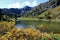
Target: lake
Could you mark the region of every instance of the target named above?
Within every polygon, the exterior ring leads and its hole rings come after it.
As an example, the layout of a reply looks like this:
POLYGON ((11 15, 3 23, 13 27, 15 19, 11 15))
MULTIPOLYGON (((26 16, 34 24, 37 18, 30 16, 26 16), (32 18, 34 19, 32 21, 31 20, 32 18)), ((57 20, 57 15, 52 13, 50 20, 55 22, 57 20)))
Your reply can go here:
POLYGON ((17 27, 17 29, 22 27, 23 28, 27 28, 32 27, 36 29, 40 29, 39 30, 41 29, 39 28, 41 24, 42 25, 45 27, 45 31, 49 32, 53 31, 57 33, 58 31, 60 34, 60 22, 52 21, 47 21, 49 20, 44 21, 40 20, 20 20, 18 21, 17 21, 15 25, 14 25, 16 29, 17 27))

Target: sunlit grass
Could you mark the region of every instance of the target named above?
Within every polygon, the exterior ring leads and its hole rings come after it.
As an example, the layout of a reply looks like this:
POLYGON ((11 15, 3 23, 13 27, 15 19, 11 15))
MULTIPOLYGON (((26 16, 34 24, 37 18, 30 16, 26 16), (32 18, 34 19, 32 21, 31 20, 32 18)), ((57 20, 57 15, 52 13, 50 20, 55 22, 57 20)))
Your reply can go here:
POLYGON ((21 20, 39 20, 36 18, 32 18, 24 17, 26 18, 21 17, 16 19, 21 20))

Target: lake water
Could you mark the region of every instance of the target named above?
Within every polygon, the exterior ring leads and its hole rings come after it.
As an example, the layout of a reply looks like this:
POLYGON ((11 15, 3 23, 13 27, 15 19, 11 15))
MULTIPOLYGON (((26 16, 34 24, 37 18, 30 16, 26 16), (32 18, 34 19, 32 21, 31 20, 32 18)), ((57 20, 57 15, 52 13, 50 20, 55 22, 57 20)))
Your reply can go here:
POLYGON ((20 21, 16 21, 18 22, 14 25, 16 27, 14 28, 18 28, 17 29, 21 27, 24 28, 32 27, 38 29, 39 29, 40 25, 43 25, 44 26, 46 31, 48 32, 52 31, 56 32, 60 32, 60 22, 54 22, 48 21, 36 20, 24 20, 22 21, 21 19, 20 21))

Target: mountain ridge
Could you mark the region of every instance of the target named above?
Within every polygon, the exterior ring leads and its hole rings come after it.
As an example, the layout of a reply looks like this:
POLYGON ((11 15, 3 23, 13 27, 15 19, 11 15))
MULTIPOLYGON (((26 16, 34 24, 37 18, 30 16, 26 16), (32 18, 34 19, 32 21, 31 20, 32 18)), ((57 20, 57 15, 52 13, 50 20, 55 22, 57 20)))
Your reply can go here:
POLYGON ((9 8, 4 8, 2 9, 0 8, 2 11, 2 13, 3 11, 5 15, 6 13, 9 14, 13 15, 15 13, 19 16, 23 15, 23 11, 24 12, 28 11, 32 9, 32 7, 26 6, 22 8, 17 9, 19 8, 11 8, 7 9, 9 8))
POLYGON ((42 3, 29 11, 28 11, 22 16, 27 17, 29 17, 29 15, 35 17, 33 16, 38 16, 39 15, 45 11, 50 10, 48 9, 52 9, 60 5, 60 0, 49 0, 49 1, 42 3))

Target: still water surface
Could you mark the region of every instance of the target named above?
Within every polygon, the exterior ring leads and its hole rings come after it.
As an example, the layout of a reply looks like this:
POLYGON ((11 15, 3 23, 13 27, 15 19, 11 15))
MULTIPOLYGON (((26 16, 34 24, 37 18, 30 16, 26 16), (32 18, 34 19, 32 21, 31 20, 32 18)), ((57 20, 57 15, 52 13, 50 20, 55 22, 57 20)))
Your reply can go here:
POLYGON ((54 22, 48 21, 36 20, 22 20, 24 21, 20 20, 18 21, 17 22, 14 26, 16 27, 14 28, 18 28, 23 27, 21 28, 33 27, 37 29, 39 29, 38 26, 39 28, 41 24, 42 25, 45 27, 46 31, 51 31, 60 32, 60 22, 54 22))

